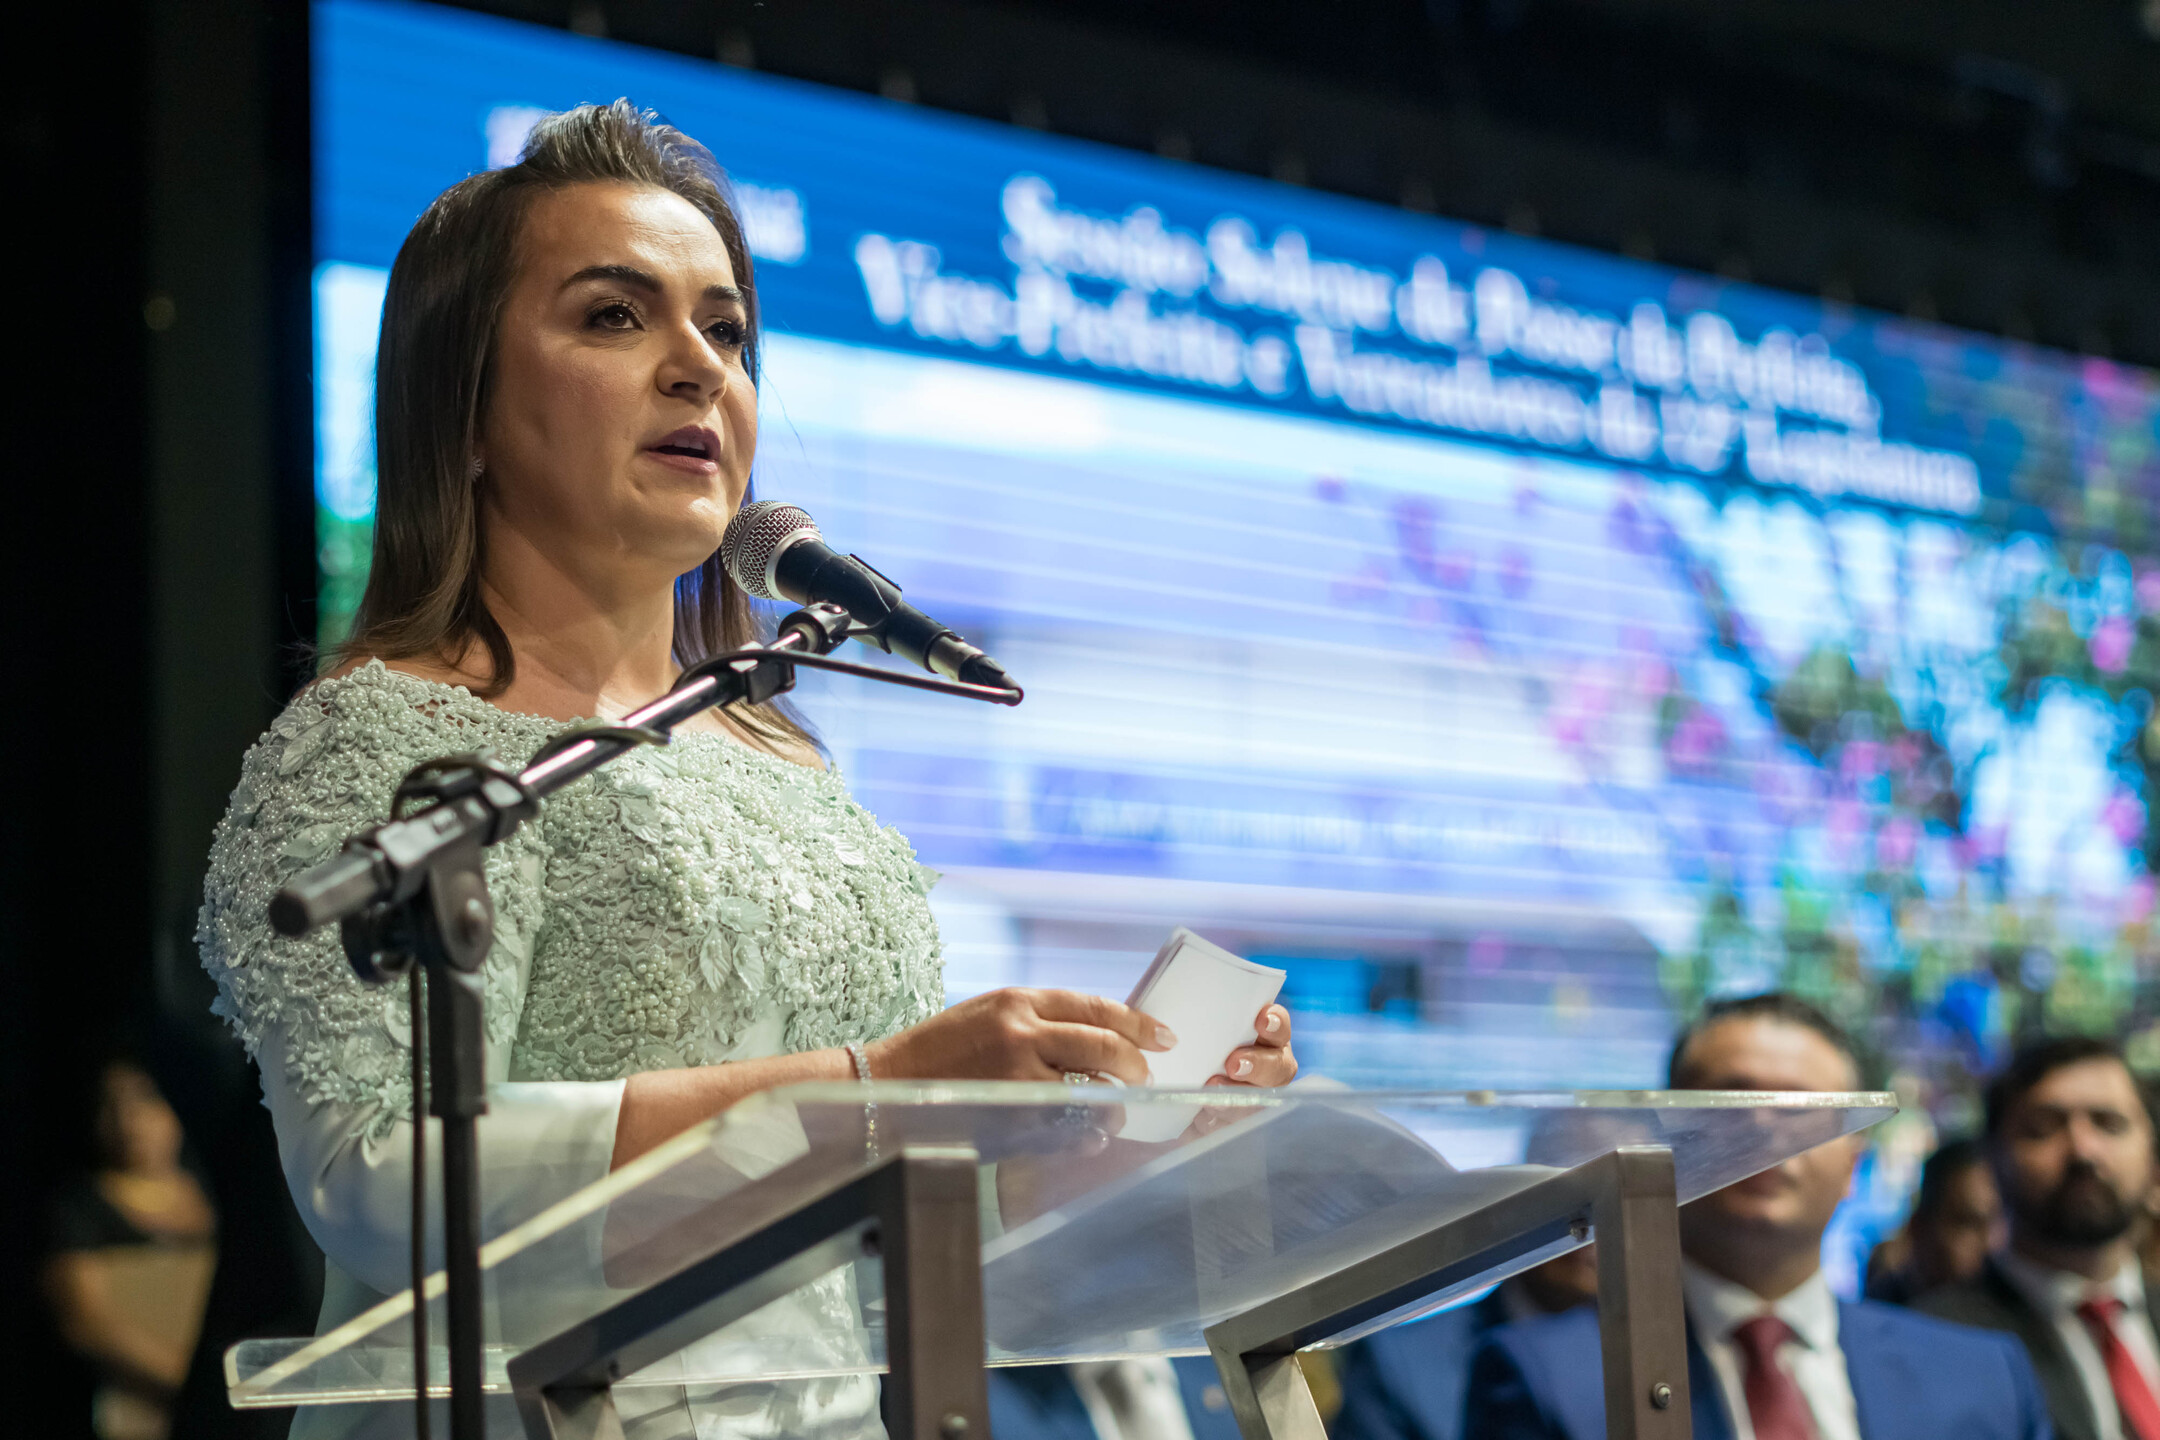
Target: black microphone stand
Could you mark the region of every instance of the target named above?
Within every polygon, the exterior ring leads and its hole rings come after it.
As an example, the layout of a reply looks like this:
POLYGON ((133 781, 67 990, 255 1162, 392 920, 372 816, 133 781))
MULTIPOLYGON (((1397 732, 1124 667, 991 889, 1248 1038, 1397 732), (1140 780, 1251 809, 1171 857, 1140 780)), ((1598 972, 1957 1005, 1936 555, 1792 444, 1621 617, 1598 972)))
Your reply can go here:
MULTIPOLYGON (((377 985, 412 975, 416 1079, 425 1049, 427 1113, 441 1120, 451 1440, 484 1440, 482 1311, 477 1119, 487 1111, 481 971, 494 939, 494 914, 481 855, 538 813, 543 798, 643 744, 666 744, 673 726, 711 707, 765 701, 793 687, 798 665, 1011 706, 1023 693, 833 660, 828 653, 860 630, 838 606, 810 605, 782 620, 775 643, 728 652, 687 669, 668 693, 611 725, 581 726, 551 740, 517 773, 478 753, 424 762, 400 783, 390 820, 349 837, 340 854, 298 875, 272 898, 269 919, 280 934, 297 937, 336 920, 347 958, 364 981, 377 985), (425 996, 425 1037, 419 1025, 421 988, 425 996)), ((417 1260, 413 1299, 418 1433, 426 1440, 428 1381, 425 1306, 417 1260)), ((420 1254, 422 1165, 415 1163, 415 1254, 420 1254)), ((424 1158, 424 1131, 415 1092, 415 1162, 424 1158)))

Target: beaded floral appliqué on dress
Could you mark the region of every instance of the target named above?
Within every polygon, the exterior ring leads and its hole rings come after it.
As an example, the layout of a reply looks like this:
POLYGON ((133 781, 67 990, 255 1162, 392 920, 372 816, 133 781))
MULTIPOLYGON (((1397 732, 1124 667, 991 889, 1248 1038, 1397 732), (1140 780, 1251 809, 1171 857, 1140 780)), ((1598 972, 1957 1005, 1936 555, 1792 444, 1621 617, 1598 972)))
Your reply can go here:
MULTIPOLYGON (((713 733, 686 733, 668 747, 640 750, 549 799, 539 817, 485 856, 499 932, 484 973, 489 1044, 508 1046, 511 1080, 610 1080, 649 1070, 721 1061, 755 1024, 780 1018, 783 1053, 877 1039, 928 1017, 943 1003, 939 944, 925 897, 935 876, 917 863, 907 842, 852 801, 837 775, 789 763, 713 733)), ((517 764, 564 725, 499 709, 465 691, 389 670, 378 662, 314 686, 292 703, 251 751, 213 845, 197 941, 221 992, 216 1006, 254 1051, 270 1027, 283 1029, 290 1081, 305 1099, 378 1106, 372 1128, 382 1131, 410 1113, 404 992, 364 987, 346 965, 334 927, 296 941, 272 933, 265 912, 274 889, 386 812, 399 779, 423 759, 484 748, 517 764)))

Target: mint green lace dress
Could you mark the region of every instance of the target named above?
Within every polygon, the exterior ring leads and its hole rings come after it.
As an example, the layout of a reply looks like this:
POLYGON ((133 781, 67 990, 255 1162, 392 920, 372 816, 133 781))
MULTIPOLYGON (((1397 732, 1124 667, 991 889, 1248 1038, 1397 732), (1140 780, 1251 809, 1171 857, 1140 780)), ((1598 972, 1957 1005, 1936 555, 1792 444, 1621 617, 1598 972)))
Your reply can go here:
MULTIPOLYGON (((643 749, 549 799, 540 817, 486 856, 500 930, 484 973, 491 1111, 481 1124, 483 1230, 494 1235, 608 1173, 623 1080, 634 1073, 802 1051, 879 1038, 923 1020, 942 1005, 941 951, 925 897, 933 879, 903 838, 853 803, 837 775, 789 763, 714 733, 683 733, 670 747, 643 749)), ((269 897, 289 876, 331 853, 352 830, 385 816, 397 781, 423 759, 482 748, 519 763, 564 725, 502 710, 468 693, 372 664, 304 691, 251 750, 212 849, 198 939, 226 1016, 259 1061, 293 1197, 328 1259, 324 1329, 406 1286, 411 1099, 404 989, 364 987, 347 967, 334 928, 295 942, 274 935, 265 919, 269 897)), ((863 1379, 635 1393, 639 1436, 878 1436, 875 1382, 863 1379)), ((405 1408, 303 1410, 294 1436, 410 1433, 405 1408)))

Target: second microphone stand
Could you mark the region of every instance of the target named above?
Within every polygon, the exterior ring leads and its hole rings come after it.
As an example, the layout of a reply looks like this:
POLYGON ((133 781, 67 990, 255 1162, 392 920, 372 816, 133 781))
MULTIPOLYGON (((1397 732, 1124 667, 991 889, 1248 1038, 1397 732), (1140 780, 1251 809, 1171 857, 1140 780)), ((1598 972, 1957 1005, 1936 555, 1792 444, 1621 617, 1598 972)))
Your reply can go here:
POLYGON ((792 688, 799 665, 996 703, 1018 704, 1022 693, 828 659, 857 629, 839 607, 812 604, 782 620, 775 643, 728 652, 687 669, 671 690, 615 724, 576 728, 546 743, 521 772, 513 772, 482 754, 426 761, 400 783, 390 820, 350 837, 339 855, 297 876, 274 896, 269 915, 278 932, 295 937, 337 920, 346 957, 364 981, 383 985, 408 974, 413 985, 415 1098, 413 1322, 419 1440, 428 1435, 428 1370, 423 1251, 424 1124, 418 1106, 423 1077, 428 1113, 441 1121, 451 1440, 484 1440, 482 1297, 477 1119, 487 1111, 481 976, 496 927, 481 854, 537 814, 544 797, 642 744, 666 744, 675 725, 714 706, 764 702, 792 688))

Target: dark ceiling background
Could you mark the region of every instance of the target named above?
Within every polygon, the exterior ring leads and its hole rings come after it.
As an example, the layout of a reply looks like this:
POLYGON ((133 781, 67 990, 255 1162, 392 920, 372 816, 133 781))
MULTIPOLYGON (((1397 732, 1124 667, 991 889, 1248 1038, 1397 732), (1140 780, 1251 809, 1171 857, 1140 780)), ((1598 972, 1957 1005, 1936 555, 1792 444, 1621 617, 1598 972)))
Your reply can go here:
POLYGON ((786 0, 476 0, 475 8, 1417 208, 2068 348, 2160 364, 2160 3, 2133 0, 1357 0, 786 0))

